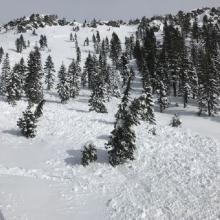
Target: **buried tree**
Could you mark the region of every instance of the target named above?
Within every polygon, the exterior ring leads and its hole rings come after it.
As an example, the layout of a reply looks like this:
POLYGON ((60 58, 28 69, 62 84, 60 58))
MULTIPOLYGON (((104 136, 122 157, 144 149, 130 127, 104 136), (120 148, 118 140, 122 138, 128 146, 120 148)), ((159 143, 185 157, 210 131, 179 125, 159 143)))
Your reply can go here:
POLYGON ((36 126, 37 128, 36 121, 37 123, 35 115, 32 113, 31 108, 29 105, 27 109, 24 113, 23 111, 23 117, 18 119, 17 125, 21 130, 21 132, 25 137, 30 138, 34 138, 36 135, 36 126))

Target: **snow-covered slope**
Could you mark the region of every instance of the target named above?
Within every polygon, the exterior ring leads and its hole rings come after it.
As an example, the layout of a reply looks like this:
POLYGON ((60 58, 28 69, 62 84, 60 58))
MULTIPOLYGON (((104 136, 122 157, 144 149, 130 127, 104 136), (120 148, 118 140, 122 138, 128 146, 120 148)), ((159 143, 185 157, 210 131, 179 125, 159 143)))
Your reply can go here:
MULTIPOLYGON (((109 114, 98 114, 94 112, 89 112, 88 102, 90 91, 82 89, 79 96, 65 105, 61 104, 55 90, 50 92, 45 92, 46 103, 44 109, 44 113, 38 125, 36 139, 27 139, 20 135, 16 122, 27 105, 26 101, 21 101, 14 107, 9 106, 1 96, 0 103, 0 208, 6 220, 55 220, 120 219, 219 219, 220 190, 219 169, 219 143, 210 137, 214 137, 220 141, 217 131, 220 127, 217 116, 215 120, 196 117, 196 109, 190 105, 187 113, 182 112, 183 128, 174 129, 167 126, 172 115, 177 111, 181 111, 181 107, 172 107, 164 114, 156 113, 157 123, 156 130, 157 136, 151 134, 149 125, 143 123, 136 128, 137 140, 136 160, 125 165, 114 168, 107 163, 107 154, 104 147, 113 128, 114 118, 119 100, 114 98, 107 106, 109 114), (98 161, 85 168, 80 165, 81 148, 88 141, 93 141, 98 147, 98 161), (205 138, 193 132, 201 133, 205 138), (193 119, 197 123, 191 123, 193 119)), ((76 55, 74 45, 68 38, 73 26, 55 26, 37 29, 38 36, 34 36, 29 32, 23 34, 25 40, 30 40, 32 49, 38 41, 41 34, 46 34, 48 41, 49 50, 42 51, 42 61, 51 53, 57 71, 63 61, 67 66, 76 55)), ((77 32, 79 44, 82 52, 82 66, 89 51, 93 51, 92 45, 84 47, 83 43, 86 37, 92 38, 93 33, 99 30, 101 38, 110 37, 114 30, 123 42, 125 37, 135 33, 137 27, 123 25, 119 28, 114 28, 103 25, 95 29, 86 27, 77 32)), ((15 52, 15 39, 19 36, 12 31, 0 34, 1 45, 9 54, 11 65, 20 60, 22 55, 26 60, 31 48, 26 50, 21 55, 15 52)), ((133 85, 133 94, 140 93, 141 84, 138 75, 133 85)))

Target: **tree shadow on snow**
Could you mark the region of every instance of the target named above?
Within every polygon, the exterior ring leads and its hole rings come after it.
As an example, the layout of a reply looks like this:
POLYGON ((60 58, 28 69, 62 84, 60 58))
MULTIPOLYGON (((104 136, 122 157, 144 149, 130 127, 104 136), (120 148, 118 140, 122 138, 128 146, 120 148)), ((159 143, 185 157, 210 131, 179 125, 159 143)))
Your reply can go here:
POLYGON ((84 98, 80 98, 76 100, 76 102, 87 103, 88 103, 89 99, 84 98))
MULTIPOLYGON (((69 157, 65 159, 65 163, 70 166, 81 165, 81 160, 82 154, 81 150, 68 150, 66 151, 69 156, 69 157)), ((108 155, 106 150, 98 149, 97 150, 97 159, 96 163, 103 164, 108 163, 108 155)))
POLYGON ((101 135, 97 137, 97 139, 104 140, 108 141, 109 139, 109 135, 101 135))
POLYGON ((95 119, 92 119, 91 121, 103 123, 109 125, 114 125, 114 122, 103 120, 105 119, 97 119, 99 120, 95 119))
POLYGON ((45 99, 46 103, 50 103, 61 104, 61 101, 55 100, 53 100, 45 99))
POLYGON ((7 134, 13 135, 16 136, 22 136, 21 132, 20 131, 15 129, 10 129, 12 130, 6 130, 2 131, 2 133, 7 134))
POLYGON ((11 49, 7 49, 13 52, 17 53, 17 50, 10 48, 11 49))

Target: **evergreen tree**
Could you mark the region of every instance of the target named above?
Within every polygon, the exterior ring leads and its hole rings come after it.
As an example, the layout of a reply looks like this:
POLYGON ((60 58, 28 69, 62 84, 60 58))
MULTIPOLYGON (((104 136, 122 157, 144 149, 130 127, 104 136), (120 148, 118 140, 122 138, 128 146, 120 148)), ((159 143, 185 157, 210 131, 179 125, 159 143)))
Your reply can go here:
POLYGON ((88 80, 88 88, 91 89, 95 86, 94 83, 95 67, 97 65, 97 61, 95 56, 92 57, 90 53, 89 54, 85 62, 83 75, 82 76, 82 81, 84 85, 88 80))
POLYGON ((146 65, 145 70, 148 70, 146 71, 142 71, 143 73, 143 80, 146 81, 144 84, 148 84, 149 79, 153 89, 153 93, 154 93, 156 86, 156 73, 155 75, 156 67, 156 56, 157 52, 156 41, 156 37, 155 37, 153 29, 147 29, 146 31, 146 35, 144 39, 143 48, 143 57, 145 61, 144 65, 146 65))
POLYGON ((166 88, 163 82, 161 81, 159 81, 158 90, 157 89, 158 101, 160 109, 161 114, 168 106, 168 100, 166 88))
POLYGON ((120 76, 117 70, 113 68, 112 68, 109 66, 107 66, 108 77, 107 88, 107 93, 108 93, 110 97, 114 97, 119 98, 121 96, 120 85, 120 76))
POLYGON ((89 164, 90 163, 95 162, 97 159, 97 153, 96 146, 92 143, 87 143, 84 147, 83 152, 82 150, 82 155, 81 164, 84 166, 88 166, 89 164))
POLYGON ((70 41, 73 41, 74 40, 73 35, 74 34, 70 33, 70 41))
POLYGON ((121 57, 119 67, 120 65, 120 71, 123 81, 122 87, 124 87, 125 86, 130 75, 130 73, 128 69, 128 57, 127 59, 126 54, 123 53, 121 57))
POLYGON ((182 122, 179 118, 178 114, 175 114, 172 118, 171 123, 170 121, 170 126, 174 127, 178 127, 181 126, 182 122))
POLYGON ((57 86, 58 94, 61 100, 61 103, 64 103, 68 101, 70 97, 70 87, 69 83, 68 74, 66 70, 66 67, 62 64, 58 73, 58 75, 59 81, 57 86))
POLYGON ((52 57, 49 55, 46 60, 44 68, 45 77, 45 81, 47 88, 47 90, 51 90, 49 89, 53 88, 55 77, 54 72, 55 74, 54 64, 52 60, 52 57))
POLYGON ((200 54, 200 63, 199 67, 200 75, 199 86, 198 97, 199 111, 199 115, 201 115, 203 111, 207 111, 209 116, 211 116, 215 114, 217 109, 218 103, 218 98, 220 94, 219 85, 216 79, 218 78, 218 72, 216 67, 211 56, 208 52, 205 52, 201 51, 200 54))
POLYGON ((197 18, 196 16, 194 23, 193 21, 192 34, 193 40, 194 38, 197 42, 198 44, 199 36, 199 30, 197 18))
POLYGON ((22 84, 22 94, 25 90, 25 88, 27 73, 27 66, 25 64, 23 57, 22 57, 20 61, 17 65, 16 72, 17 70, 17 73, 20 77, 22 81, 21 86, 22 84))
POLYGON ((20 76, 20 66, 19 64, 15 64, 11 73, 9 81, 7 87, 7 99, 9 104, 15 105, 16 103, 16 101, 20 100, 22 95, 23 89, 23 78, 21 74, 20 76))
POLYGON ((117 68, 118 68, 119 58, 121 54, 122 51, 121 44, 120 40, 117 34, 115 32, 112 34, 112 38, 110 44, 110 58, 111 58, 113 63, 116 67, 117 68))
POLYGON ((26 47, 27 47, 22 34, 21 36, 20 34, 20 38, 17 38, 15 43, 16 45, 16 49, 18 53, 20 53, 24 50, 22 49, 26 49, 26 47))
POLYGON ((79 64, 81 61, 81 52, 80 47, 77 47, 76 51, 77 57, 76 59, 79 64))
POLYGON ((2 47, 0 47, 0 64, 2 62, 2 58, 4 54, 4 51, 2 47))
POLYGON ((134 160, 134 150, 136 149, 135 142, 135 134, 132 128, 138 123, 130 113, 129 106, 128 107, 129 98, 129 94, 131 82, 131 76, 128 81, 126 89, 125 89, 121 104, 119 105, 119 109, 115 117, 116 117, 116 121, 114 126, 114 130, 111 133, 110 139, 106 145, 106 147, 108 150, 109 157, 109 161, 112 166, 116 166, 124 163, 128 161, 129 160, 134 160))
MULTIPOLYGON (((154 105, 152 91, 152 87, 148 86, 150 87, 146 87, 143 95, 140 96, 137 100, 136 105, 132 112, 136 111, 138 115, 139 115, 141 119, 149 123, 154 124, 155 124, 155 120, 154 111, 153 109, 154 105)), ((132 108, 132 105, 131 106, 132 108)))
POLYGON ((2 67, 2 71, 0 81, 0 94, 2 95, 6 95, 7 89, 9 82, 11 73, 10 64, 9 57, 8 53, 6 53, 5 58, 3 61, 2 67))
POLYGON ((41 35, 40 38, 39 42, 41 50, 42 49, 43 49, 48 46, 47 43, 47 37, 45 35, 41 35))
POLYGON ((36 103, 37 103, 43 99, 43 91, 42 84, 41 80, 43 76, 42 70, 41 59, 41 55, 38 48, 36 46, 35 50, 30 52, 28 61, 27 70, 27 75, 25 83, 25 92, 29 102, 36 103))
POLYGON ((73 60, 69 67, 68 71, 68 75, 70 87, 70 97, 74 98, 78 95, 79 95, 80 86, 81 82, 81 69, 78 62, 76 62, 73 58, 73 60))
POLYGON ((25 137, 30 138, 34 138, 36 135, 36 129, 37 125, 36 124, 36 120, 35 116, 32 112, 30 108, 30 106, 29 105, 27 109, 24 113, 23 111, 23 117, 18 119, 17 125, 21 130, 21 132, 25 137))
POLYGON ((97 28, 97 22, 95 18, 91 21, 90 26, 90 27, 95 28, 97 28))
POLYGON ((93 83, 92 92, 89 101, 90 111, 95 111, 99 113, 107 113, 107 110, 104 104, 105 101, 104 96, 105 93, 104 88, 104 83, 103 78, 101 74, 100 68, 99 68, 98 65, 94 66, 93 79, 93 83))

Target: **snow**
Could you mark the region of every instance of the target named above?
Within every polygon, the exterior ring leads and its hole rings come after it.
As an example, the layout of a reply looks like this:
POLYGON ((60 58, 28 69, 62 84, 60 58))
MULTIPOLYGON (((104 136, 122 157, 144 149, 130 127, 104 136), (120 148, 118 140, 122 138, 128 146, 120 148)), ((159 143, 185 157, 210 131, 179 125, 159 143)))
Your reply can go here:
MULTIPOLYGON (((2 96, 0 100, 0 204, 0 209, 6 220, 52 220, 121 219, 217 219, 220 215, 219 211, 220 195, 219 160, 220 156, 219 149, 220 135, 219 137, 220 120, 219 116, 210 118, 196 116, 196 108, 191 102, 185 111, 181 106, 175 107, 174 103, 181 100, 173 100, 172 106, 162 114, 156 111, 156 118, 158 123, 155 127, 157 136, 152 135, 150 131, 153 127, 145 123, 141 123, 136 129, 137 143, 136 160, 125 165, 114 168, 107 163, 107 154, 104 145, 107 141, 114 124, 114 115, 117 111, 120 99, 113 99, 107 104, 108 114, 98 114, 94 112, 89 112, 88 101, 90 93, 87 89, 82 89, 79 96, 65 105, 61 104, 55 90, 45 93, 46 103, 44 107, 43 115, 38 124, 36 139, 27 139, 20 135, 16 122, 27 106, 27 102, 22 100, 14 107, 9 106, 2 96), (80 165, 81 152, 82 148, 88 141, 92 141, 97 147, 98 161, 85 168, 80 165), (173 114, 178 112, 183 123, 181 128, 172 128, 168 126, 173 114)), ((46 35, 51 52, 42 51, 43 62, 50 53, 57 71, 63 61, 68 66, 75 55, 75 44, 69 41, 69 36, 72 26, 61 26, 37 29, 38 36, 32 36, 30 32, 24 34, 24 39, 30 39, 32 49, 42 33, 46 35)), ((9 53, 11 64, 19 61, 22 55, 26 59, 31 49, 26 50, 20 55, 14 51, 14 42, 18 35, 11 31, 0 35, 1 46, 9 53)), ((123 41, 124 37, 135 33, 136 26, 123 26, 114 29, 104 25, 97 28, 102 38, 110 37, 114 30, 123 41)), ((92 43, 87 47, 82 46, 87 35, 91 41, 92 34, 97 30, 90 28, 81 28, 77 34, 82 53, 82 65, 89 51, 93 51, 92 43)), ((141 95, 141 83, 138 75, 132 85, 134 96, 141 95)))

